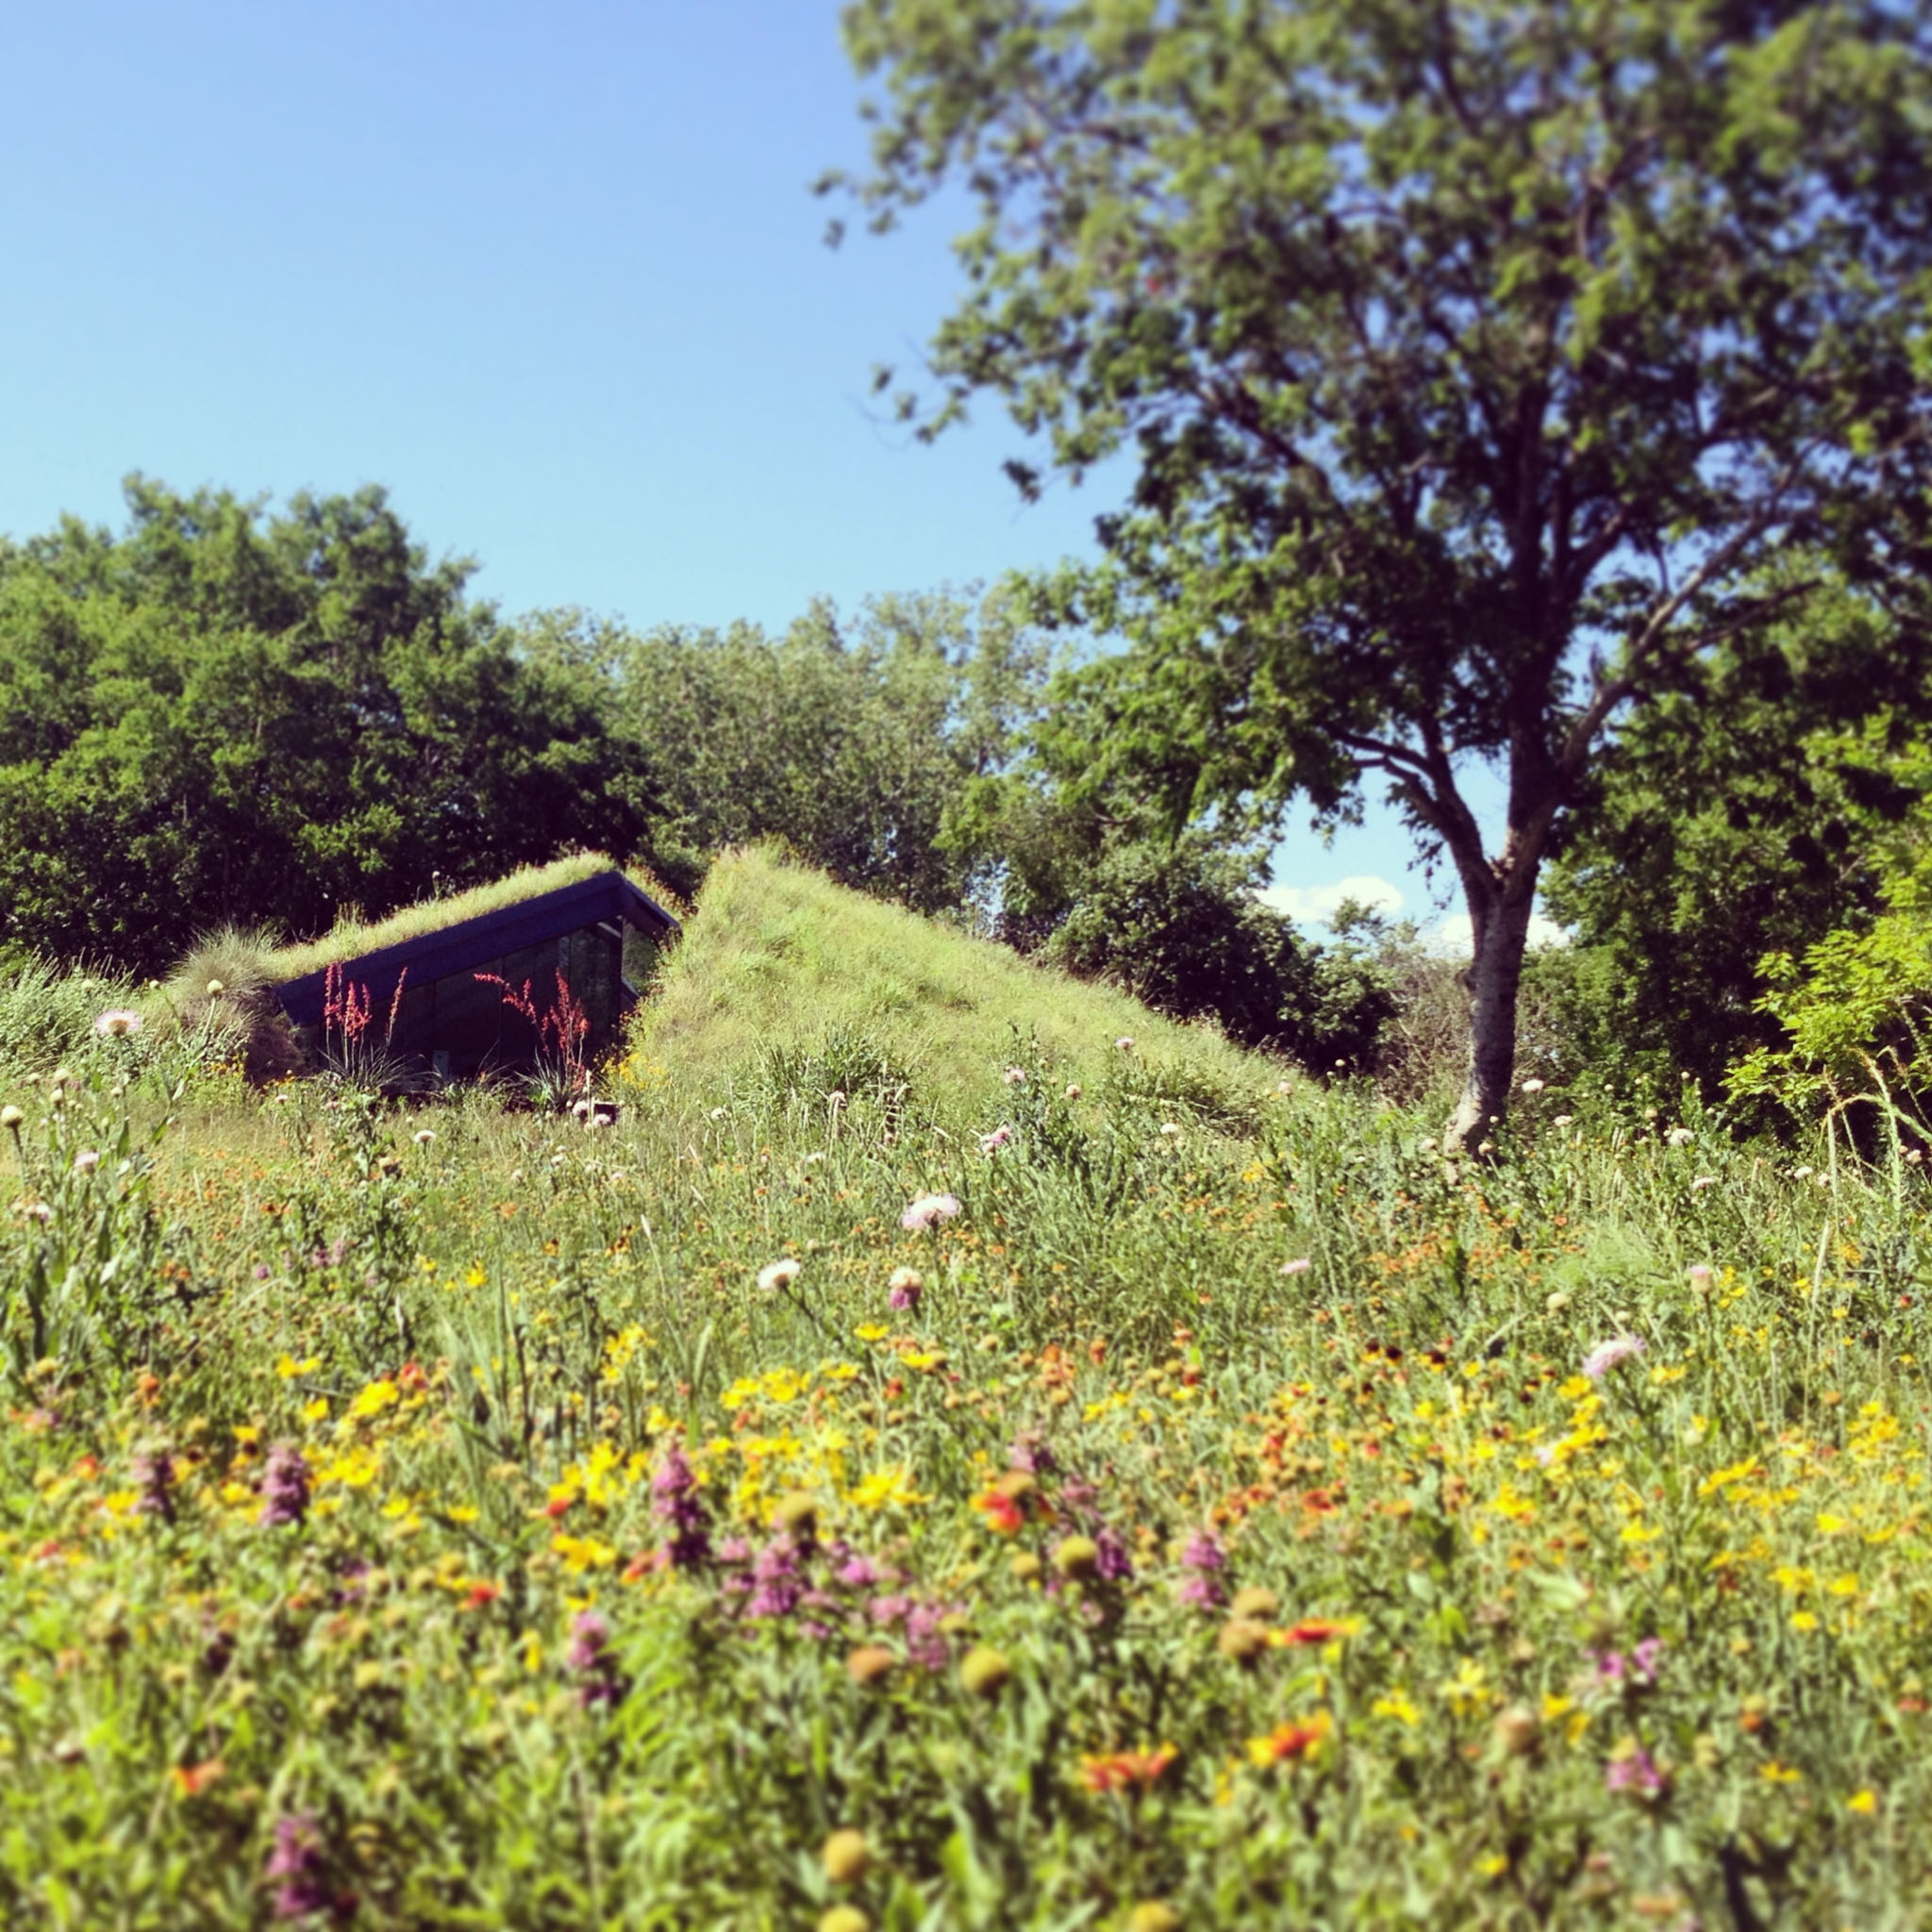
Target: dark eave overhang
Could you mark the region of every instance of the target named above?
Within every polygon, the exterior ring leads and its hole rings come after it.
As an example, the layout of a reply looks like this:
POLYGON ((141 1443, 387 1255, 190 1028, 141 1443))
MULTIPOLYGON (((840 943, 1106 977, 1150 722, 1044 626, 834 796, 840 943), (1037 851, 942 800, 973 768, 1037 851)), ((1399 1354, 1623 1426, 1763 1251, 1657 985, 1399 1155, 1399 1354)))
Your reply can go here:
MULTIPOLYGON (((341 962, 343 978, 367 991, 373 1008, 385 1008, 406 971, 409 983, 419 985, 481 967, 507 955, 599 922, 621 921, 656 938, 680 929, 677 920, 619 871, 613 870, 341 962)), ((323 1024, 325 969, 282 983, 274 990, 288 1017, 298 1026, 323 1024)))

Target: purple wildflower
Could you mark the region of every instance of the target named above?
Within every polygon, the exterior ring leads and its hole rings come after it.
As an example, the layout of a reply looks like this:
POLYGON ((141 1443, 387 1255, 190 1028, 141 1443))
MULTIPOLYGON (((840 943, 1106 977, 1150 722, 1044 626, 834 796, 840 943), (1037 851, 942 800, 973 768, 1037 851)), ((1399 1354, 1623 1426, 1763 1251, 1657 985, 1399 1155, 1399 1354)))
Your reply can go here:
POLYGON ((1059 1466, 1057 1457, 1044 1441, 1035 1433, 1027 1432, 1017 1438, 1009 1448, 1008 1464, 1011 1469, 1041 1477, 1048 1476, 1058 1473, 1059 1466))
POLYGON ((1661 1796, 1669 1789, 1669 1778, 1645 1748, 1638 1747, 1627 1756, 1611 1760, 1606 1768, 1606 1785, 1610 1790, 1628 1790, 1644 1799, 1661 1796))
POLYGON ((1644 1352, 1647 1344, 1640 1338, 1626 1334, 1615 1337, 1598 1345, 1582 1363, 1582 1374, 1593 1381, 1600 1381, 1620 1364, 1644 1352))
POLYGON ((139 1453, 132 1460, 132 1474, 137 1492, 135 1513, 158 1517, 164 1524, 172 1524, 175 1517, 175 1472, 171 1458, 165 1450, 139 1453))
POLYGON ((267 1879, 278 1882, 272 1904, 272 1916, 278 1921, 292 1921, 327 1909, 333 1902, 326 1884, 326 1871, 320 1830, 312 1814, 298 1814, 278 1819, 274 1828, 273 1846, 263 1874, 267 1879))
POLYGON ((1653 1636, 1641 1641, 1634 1648, 1632 1658, 1634 1682, 1647 1688, 1656 1684, 1666 1645, 1660 1638, 1653 1636))
POLYGON ((910 1312, 917 1310, 924 1290, 924 1279, 918 1271, 909 1267, 901 1267, 891 1274, 889 1284, 888 1305, 894 1312, 910 1312))
POLYGON ((1133 1564, 1124 1541, 1110 1525, 1098 1530, 1095 1540, 1098 1550, 1098 1574, 1101 1580, 1111 1583, 1125 1581, 1133 1576, 1133 1564))
POLYGON ((671 1528, 665 1553, 674 1568, 686 1569, 697 1567, 710 1558, 711 1549, 706 1509, 698 1491, 697 1479, 679 1445, 673 1443, 653 1478, 654 1513, 671 1528))
POLYGON ((572 1640, 564 1654, 564 1668, 576 1681, 579 1705, 588 1709, 601 1703, 613 1704, 623 1696, 625 1686, 608 1647, 610 1635, 608 1623, 597 1610, 588 1609, 578 1613, 572 1624, 572 1640))
POLYGON ((257 1522, 263 1526, 299 1524, 305 1520, 309 1502, 310 1484, 308 1464, 298 1447, 283 1441, 272 1447, 265 1465, 261 1487, 263 1506, 257 1522))
POLYGON ((854 1590, 867 1590, 874 1587, 880 1579, 877 1569, 872 1560, 862 1556, 853 1556, 843 1562, 836 1573, 838 1581, 844 1587, 854 1590))
POLYGON ((1226 1601, 1225 1592, 1216 1574, 1226 1566, 1226 1556, 1218 1540, 1210 1532, 1201 1531, 1192 1535, 1179 1557, 1181 1567, 1191 1573, 1178 1588, 1177 1594, 1180 1602, 1203 1608, 1217 1608, 1226 1601))
POLYGON ((752 1566, 753 1592, 746 1606, 745 1615, 754 1619, 785 1619, 797 1609, 804 1593, 799 1562, 800 1546, 790 1533, 781 1532, 758 1553, 752 1566))

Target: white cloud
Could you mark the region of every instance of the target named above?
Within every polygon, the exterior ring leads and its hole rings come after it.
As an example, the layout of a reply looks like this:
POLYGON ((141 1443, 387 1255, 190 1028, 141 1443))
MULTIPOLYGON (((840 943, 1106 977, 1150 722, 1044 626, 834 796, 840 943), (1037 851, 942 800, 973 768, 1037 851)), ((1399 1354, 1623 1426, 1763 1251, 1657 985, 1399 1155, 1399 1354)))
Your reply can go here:
MULTIPOLYGON (((1424 936, 1432 950, 1467 958, 1473 952, 1474 942, 1473 923, 1466 911, 1447 915, 1427 928, 1424 936)), ((1570 931, 1539 912, 1531 916, 1527 938, 1531 948, 1547 944, 1567 944, 1571 937, 1570 931)))
POLYGON ((1330 884, 1304 887, 1275 884, 1261 890, 1257 895, 1262 903, 1300 924, 1320 924, 1330 919, 1345 901, 1352 900, 1391 914, 1400 912, 1406 901, 1398 887, 1376 874, 1353 875, 1330 884))

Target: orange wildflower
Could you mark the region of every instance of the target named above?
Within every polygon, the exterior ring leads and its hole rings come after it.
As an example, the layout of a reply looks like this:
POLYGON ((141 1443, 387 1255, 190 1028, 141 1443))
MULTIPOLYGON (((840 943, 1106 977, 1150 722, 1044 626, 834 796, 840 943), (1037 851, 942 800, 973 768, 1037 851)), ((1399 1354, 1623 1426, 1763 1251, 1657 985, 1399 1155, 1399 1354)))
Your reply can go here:
POLYGON ((1157 1749, 1082 1756, 1079 1780, 1089 1791, 1103 1792, 1137 1786, 1149 1789, 1176 1759, 1178 1753, 1173 1745, 1162 1745, 1157 1749))
POLYGON ((1286 1721, 1266 1736, 1251 1739, 1247 1747, 1251 1763, 1263 1767, 1287 1762, 1301 1761, 1312 1757, 1328 1737, 1332 1728, 1332 1718, 1324 1710, 1304 1724, 1286 1721))
POLYGON ((173 1767, 171 1774, 179 1795, 184 1798, 194 1798, 225 1775, 225 1764, 217 1758, 197 1765, 173 1767))

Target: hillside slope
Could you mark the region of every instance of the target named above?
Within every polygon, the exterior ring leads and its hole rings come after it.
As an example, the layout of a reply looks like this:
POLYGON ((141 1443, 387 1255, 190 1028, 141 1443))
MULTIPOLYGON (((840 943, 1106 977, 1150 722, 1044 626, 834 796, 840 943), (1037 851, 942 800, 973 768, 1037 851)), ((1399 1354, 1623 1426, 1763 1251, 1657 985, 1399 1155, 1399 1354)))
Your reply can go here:
POLYGON ((675 1076, 745 1069, 772 1050, 797 1052, 841 1033, 862 1037, 910 1072, 918 1089, 969 1108, 990 1104, 1008 1064, 1039 1051, 1067 1079, 1092 1081, 1120 1055, 1116 1041, 1130 1037, 1138 1058, 1184 1087, 1244 1097, 1274 1087, 1285 1070, 1280 1062, 1238 1049, 1208 1028, 1174 1024, 1117 991, 1033 964, 1006 948, 863 895, 763 847, 727 853, 714 865, 697 898, 694 913, 633 1026, 634 1048, 675 1076))

